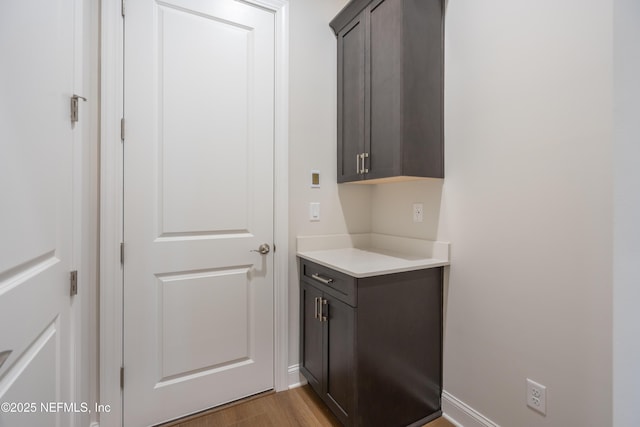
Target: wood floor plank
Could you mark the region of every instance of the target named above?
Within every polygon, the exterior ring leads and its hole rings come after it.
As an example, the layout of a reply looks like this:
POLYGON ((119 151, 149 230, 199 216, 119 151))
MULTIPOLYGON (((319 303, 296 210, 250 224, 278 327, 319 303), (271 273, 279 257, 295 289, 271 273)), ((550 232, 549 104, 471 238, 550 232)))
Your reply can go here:
MULTIPOLYGON (((159 427, 341 427, 340 423, 328 408, 312 390, 309 386, 305 386, 278 393, 267 393, 255 398, 248 399, 181 420, 166 424, 159 427)), ((455 427, 449 422, 443 418, 439 418, 422 427, 455 427)))
POLYGON ((186 422, 181 423, 176 427, 203 427, 222 426, 226 424, 225 414, 222 412, 218 412, 216 413, 212 413, 208 415, 199 417, 186 422))
MULTIPOLYGON (((330 410, 312 390, 308 387, 300 387, 292 390, 291 395, 295 397, 300 403, 305 405, 309 413, 309 417, 322 425, 338 427, 342 425, 330 410)), ((295 411, 296 405, 293 404, 292 411, 295 411)))
POLYGON ((446 419, 443 417, 441 417, 429 423, 422 427, 456 427, 446 419))
MULTIPOLYGON (((260 399, 270 395, 275 394, 275 391, 271 390, 247 397, 243 399, 225 404, 191 415, 156 426, 159 427, 183 427, 187 425, 187 427, 192 427, 191 424, 188 424, 191 420, 200 420, 201 418, 209 416, 213 414, 221 412, 228 408, 247 403, 256 399, 260 399)), ((195 427, 200 427, 214 425, 219 426, 225 424, 199 424, 192 426, 195 427)), ((221 420, 224 419, 224 414, 214 417, 221 420)))
POLYGON ((260 399, 253 400, 244 404, 233 406, 223 411, 227 425, 232 426, 238 426, 245 425, 246 420, 252 420, 257 426, 268 425, 269 415, 270 410, 271 412, 273 396, 268 396, 260 399))

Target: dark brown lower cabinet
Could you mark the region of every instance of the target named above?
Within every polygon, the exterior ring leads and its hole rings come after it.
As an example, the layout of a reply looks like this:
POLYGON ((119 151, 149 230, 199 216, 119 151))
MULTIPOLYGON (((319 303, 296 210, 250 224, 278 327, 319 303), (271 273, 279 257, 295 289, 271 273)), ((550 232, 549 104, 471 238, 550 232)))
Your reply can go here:
POLYGON ((300 258, 301 298, 301 339, 300 344, 301 370, 311 386, 345 426, 419 426, 441 415, 442 367, 442 267, 358 279, 300 258))

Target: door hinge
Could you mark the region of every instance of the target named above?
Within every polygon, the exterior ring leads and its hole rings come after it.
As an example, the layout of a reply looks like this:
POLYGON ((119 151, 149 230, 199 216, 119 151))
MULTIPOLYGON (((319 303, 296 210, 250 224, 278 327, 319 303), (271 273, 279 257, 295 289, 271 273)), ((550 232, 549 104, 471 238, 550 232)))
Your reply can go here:
POLYGON ((124 387, 124 368, 125 367, 121 366, 120 371, 120 388, 123 389, 124 387))
POLYGON ((121 141, 124 141, 125 139, 125 122, 124 118, 121 118, 121 141))
POLYGON ((125 16, 125 0, 122 0, 121 3, 121 14, 124 19, 125 16))
POLYGON ((75 270, 70 272, 70 296, 73 296, 77 295, 78 291, 77 284, 77 270, 75 270))
POLYGON ((124 262, 124 244, 122 241, 120 244, 120 259, 122 265, 124 262))
POLYGON ((84 97, 75 94, 71 96, 70 101, 70 118, 72 125, 76 123, 79 119, 78 106, 79 108, 79 99, 83 99, 81 100, 86 101, 88 100, 84 97))

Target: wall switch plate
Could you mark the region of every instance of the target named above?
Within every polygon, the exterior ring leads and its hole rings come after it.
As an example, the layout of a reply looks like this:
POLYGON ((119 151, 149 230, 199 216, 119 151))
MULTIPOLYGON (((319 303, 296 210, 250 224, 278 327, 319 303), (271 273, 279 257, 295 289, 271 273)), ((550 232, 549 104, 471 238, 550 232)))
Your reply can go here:
POLYGON ((313 202, 309 204, 309 217, 310 221, 320 221, 320 203, 318 202, 313 202))
POLYGON ((527 394, 526 394, 528 406, 546 416, 546 387, 531 380, 527 378, 527 394))
POLYGON ((414 203, 413 206, 413 222, 423 222, 423 204, 421 203, 414 203))

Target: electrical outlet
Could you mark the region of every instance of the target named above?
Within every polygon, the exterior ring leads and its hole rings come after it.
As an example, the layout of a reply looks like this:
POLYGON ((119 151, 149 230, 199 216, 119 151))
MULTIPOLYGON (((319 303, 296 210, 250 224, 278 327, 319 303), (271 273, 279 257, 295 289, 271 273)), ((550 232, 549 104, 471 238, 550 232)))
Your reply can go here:
POLYGON ((423 222, 423 204, 421 203, 414 203, 413 206, 413 222, 423 222))
POLYGON ((546 416, 546 387, 531 380, 527 378, 527 404, 528 406, 546 416))

